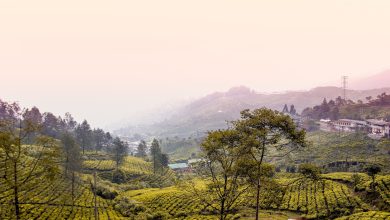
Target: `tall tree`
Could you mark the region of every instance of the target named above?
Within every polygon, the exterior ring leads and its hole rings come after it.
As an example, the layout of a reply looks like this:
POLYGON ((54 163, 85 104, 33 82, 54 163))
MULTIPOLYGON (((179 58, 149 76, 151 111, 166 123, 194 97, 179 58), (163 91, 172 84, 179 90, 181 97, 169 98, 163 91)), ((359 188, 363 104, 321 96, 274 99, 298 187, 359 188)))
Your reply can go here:
POLYGON ((107 133, 106 131, 105 136, 103 143, 103 146, 107 152, 108 150, 109 152, 112 142, 113 139, 110 133, 108 131, 107 133))
POLYGON ((114 159, 116 163, 116 169, 118 170, 120 164, 123 162, 124 158, 127 154, 128 147, 127 143, 123 141, 118 137, 115 137, 113 141, 113 151, 114 159))
POLYGON ((82 123, 77 126, 75 131, 77 139, 82 149, 83 154, 85 154, 85 148, 90 148, 90 147, 92 140, 92 131, 90 126, 86 120, 85 119, 82 123))
POLYGON ((242 177, 243 171, 242 167, 243 159, 246 154, 241 147, 241 141, 239 133, 237 130, 231 129, 210 132, 201 145, 202 150, 205 154, 206 160, 207 161, 206 166, 208 170, 208 174, 211 178, 211 183, 207 185, 209 194, 203 194, 201 199, 202 203, 206 203, 211 207, 218 210, 220 218, 222 220, 226 219, 228 214, 236 207, 237 201, 246 191, 249 187, 244 185, 245 181, 242 177), (216 203, 220 205, 215 206, 216 203))
POLYGON ((28 120, 32 123, 37 124, 35 125, 40 125, 42 123, 43 119, 42 115, 37 107, 34 107, 30 109, 26 109, 23 114, 23 116, 24 120, 28 120))
POLYGON ((92 134, 92 138, 94 147, 96 152, 100 150, 104 147, 104 144, 106 136, 105 132, 102 129, 98 128, 97 129, 93 129, 92 134))
POLYGON ((44 135, 55 138, 58 138, 59 130, 59 124, 60 122, 58 118, 53 114, 49 112, 45 112, 43 115, 43 119, 42 132, 44 135))
POLYGON ((18 117, 17 115, 20 110, 20 106, 16 103, 9 103, 5 102, 0 99, 0 120, 10 120, 15 119, 18 117))
POLYGON ((161 154, 161 165, 163 169, 168 167, 169 162, 169 158, 168 154, 161 154))
POLYGON ((259 211, 262 165, 265 161, 266 157, 282 157, 287 155, 297 148, 306 146, 305 135, 305 130, 298 130, 295 124, 290 117, 279 112, 264 108, 256 109, 252 111, 248 110, 241 111, 241 119, 235 122, 234 123, 241 136, 245 150, 242 150, 248 153, 256 165, 258 176, 256 186, 257 195, 256 196, 256 219, 258 219, 259 211))
POLYGON ((145 141, 143 140, 141 140, 139 144, 138 144, 136 156, 141 157, 146 157, 147 153, 146 154, 147 148, 147 146, 145 141))
POLYGON ((159 170, 161 167, 161 149, 159 145, 159 143, 157 139, 153 139, 151 146, 150 151, 152 157, 153 165, 153 171, 155 175, 158 169, 159 170))
POLYGON ((39 110, 38 108, 34 107, 30 109, 26 109, 23 114, 23 116, 25 123, 28 121, 28 123, 35 124, 37 127, 36 132, 30 132, 26 138, 28 143, 32 143, 34 139, 38 134, 38 131, 41 130, 42 124, 42 115, 39 110))
POLYGON ((80 171, 82 164, 82 159, 80 153, 80 149, 75 139, 71 133, 67 132, 63 134, 62 139, 62 143, 64 159, 65 175, 65 176, 71 180, 71 189, 72 203, 72 207, 74 206, 75 196, 75 190, 76 176, 78 171, 80 171))
POLYGON ((293 115, 297 115, 295 114, 297 113, 294 105, 291 105, 290 108, 290 112, 289 113, 293 115))
POLYGON ((32 145, 26 145, 26 137, 28 137, 30 133, 37 131, 38 126, 30 120, 25 120, 23 116, 25 112, 21 112, 19 107, 13 106, 16 108, 11 107, 15 117, 9 117, 0 119, 0 160, 2 163, 2 172, 1 176, 8 188, 13 189, 13 201, 11 202, 16 219, 20 219, 22 210, 20 209, 21 199, 21 191, 24 190, 26 191, 31 190, 34 185, 38 183, 39 178, 44 178, 50 181, 59 170, 58 164, 59 150, 57 142, 51 138, 43 136, 37 136, 32 145))
POLYGON ((282 111, 284 113, 288 113, 289 111, 287 104, 285 104, 282 111))
POLYGON ((63 120, 64 120, 66 126, 66 130, 70 132, 74 131, 77 125, 77 123, 74 119, 72 115, 68 112, 64 114, 66 115, 65 116, 63 120))

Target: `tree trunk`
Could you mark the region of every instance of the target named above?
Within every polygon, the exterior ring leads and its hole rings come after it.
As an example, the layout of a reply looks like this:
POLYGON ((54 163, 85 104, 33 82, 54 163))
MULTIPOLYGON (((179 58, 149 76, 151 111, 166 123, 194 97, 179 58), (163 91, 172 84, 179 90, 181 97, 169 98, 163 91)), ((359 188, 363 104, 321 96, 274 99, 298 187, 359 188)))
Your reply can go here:
MULTIPOLYGON (((257 184, 257 189, 256 187, 257 192, 256 199, 256 220, 260 219, 259 218, 259 211, 260 195, 260 177, 258 177, 257 184)), ((260 168, 259 171, 260 173, 260 168)))
POLYGON ((261 166, 263 161, 265 150, 265 140, 263 140, 261 155, 260 160, 258 164, 258 172, 257 189, 256 206, 256 215, 255 219, 258 220, 259 220, 259 212, 260 194, 260 190, 261 184, 260 186, 261 170, 261 166))
POLYGON ((95 220, 98 220, 99 219, 98 214, 97 204, 96 193, 96 185, 97 187, 96 182, 96 170, 94 173, 94 189, 93 187, 94 191, 94 212, 95 220))
POLYGON ((72 210, 73 212, 74 200, 74 186, 75 178, 74 171, 72 171, 72 183, 71 187, 72 195, 72 210))
POLYGON ((15 211, 16 219, 19 220, 20 218, 19 200, 18 193, 18 184, 17 163, 18 162, 14 161, 14 192, 14 201, 15 211))
POLYGON ((225 218, 225 204, 227 195, 226 193, 227 189, 228 179, 227 175, 224 175, 224 183, 223 194, 221 200, 221 205, 220 216, 220 220, 224 220, 225 218))
POLYGON ((156 157, 154 152, 153 157, 153 172, 155 175, 156 171, 156 157))
POLYGON ((224 214, 225 199, 222 199, 221 202, 220 219, 220 220, 224 220, 224 216, 225 212, 224 214))

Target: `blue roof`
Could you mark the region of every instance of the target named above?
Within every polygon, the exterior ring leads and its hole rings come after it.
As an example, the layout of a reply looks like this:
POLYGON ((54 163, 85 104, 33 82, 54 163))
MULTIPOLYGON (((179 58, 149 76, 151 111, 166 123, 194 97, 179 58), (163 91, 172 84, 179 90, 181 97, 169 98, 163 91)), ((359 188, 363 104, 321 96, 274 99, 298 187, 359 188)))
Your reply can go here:
POLYGON ((175 163, 173 164, 168 164, 169 168, 174 169, 188 168, 188 165, 185 163, 175 163))

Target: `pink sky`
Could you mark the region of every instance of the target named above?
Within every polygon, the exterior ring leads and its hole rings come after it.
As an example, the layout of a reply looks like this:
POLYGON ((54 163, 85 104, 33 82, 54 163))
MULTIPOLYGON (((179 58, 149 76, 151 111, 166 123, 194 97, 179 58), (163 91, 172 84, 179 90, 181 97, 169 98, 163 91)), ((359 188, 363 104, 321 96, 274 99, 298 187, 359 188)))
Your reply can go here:
POLYGON ((180 100, 201 96, 214 91, 225 90, 233 86, 246 85, 258 91, 268 92, 310 88, 339 80, 341 75, 348 74, 352 79, 376 73, 390 67, 390 1, 329 0, 323 1, 284 0, 254 1, 247 0, 223 1, 203 0, 189 1, 177 0, 151 1, 147 0, 135 1, 125 0, 121 1, 79 0, 58 1, 48 0, 21 1, 3 0, 0 4, 0 99, 15 100, 28 107, 36 105, 44 110, 60 114, 69 111, 79 119, 88 118, 95 126, 106 126, 172 100, 180 100))

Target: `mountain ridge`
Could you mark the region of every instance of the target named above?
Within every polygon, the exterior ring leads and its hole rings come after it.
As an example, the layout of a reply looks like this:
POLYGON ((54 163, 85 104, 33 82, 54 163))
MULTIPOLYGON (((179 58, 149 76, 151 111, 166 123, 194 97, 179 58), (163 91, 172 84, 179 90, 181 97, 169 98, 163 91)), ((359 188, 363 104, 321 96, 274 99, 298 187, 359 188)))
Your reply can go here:
MULTIPOLYGON (((268 94, 258 93, 254 90, 244 86, 238 86, 230 89, 224 92, 215 92, 198 99, 180 108, 170 117, 160 122, 148 125, 136 126, 124 128, 116 131, 119 135, 126 136, 133 134, 138 133, 144 136, 171 137, 175 136, 184 137, 202 135, 207 131, 226 127, 226 121, 230 121, 239 118, 240 111, 244 109, 251 109, 265 107, 277 110, 281 110, 285 104, 290 105, 294 105, 299 114, 304 108, 313 106, 321 103, 324 98, 328 100, 336 98, 343 95, 343 89, 335 86, 324 86, 318 87, 305 91, 292 91, 281 93, 268 94)), ((390 87, 386 88, 363 90, 347 90, 347 98, 355 101, 360 100, 365 101, 366 96, 371 96, 375 97, 383 92, 390 93, 390 87)))

